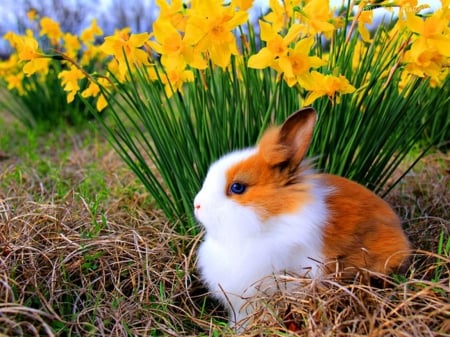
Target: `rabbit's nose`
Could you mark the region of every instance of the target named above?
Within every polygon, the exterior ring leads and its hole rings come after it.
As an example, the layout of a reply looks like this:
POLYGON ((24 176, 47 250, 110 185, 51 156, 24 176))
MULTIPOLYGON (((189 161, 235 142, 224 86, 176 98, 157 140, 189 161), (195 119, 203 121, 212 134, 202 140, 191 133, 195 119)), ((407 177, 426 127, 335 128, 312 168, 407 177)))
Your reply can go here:
POLYGON ((194 202, 194 213, 196 217, 199 217, 201 210, 200 211, 201 207, 201 203, 196 199, 194 202))
POLYGON ((197 210, 201 208, 201 204, 200 199, 197 195, 194 200, 194 209, 197 210))

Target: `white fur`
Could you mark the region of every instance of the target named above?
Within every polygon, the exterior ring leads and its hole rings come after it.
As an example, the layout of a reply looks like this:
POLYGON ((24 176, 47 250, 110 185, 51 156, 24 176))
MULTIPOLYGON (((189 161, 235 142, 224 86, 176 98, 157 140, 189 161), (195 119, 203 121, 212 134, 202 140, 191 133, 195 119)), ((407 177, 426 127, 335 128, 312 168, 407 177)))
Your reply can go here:
POLYGON ((234 201, 226 196, 226 171, 235 164, 253 154, 257 149, 252 148, 227 154, 212 165, 202 187, 194 201, 196 218, 202 223, 206 230, 205 238, 198 251, 198 264, 202 277, 212 294, 228 308, 230 313, 230 322, 233 326, 251 313, 251 308, 243 309, 247 298, 255 295, 257 291, 257 282, 268 276, 286 271, 313 276, 317 275, 319 270, 318 261, 322 261, 322 229, 327 219, 327 211, 325 201, 328 189, 320 184, 319 180, 309 182, 312 186, 310 203, 301 205, 296 213, 283 215, 271 218, 263 223, 251 207, 246 207, 234 201))

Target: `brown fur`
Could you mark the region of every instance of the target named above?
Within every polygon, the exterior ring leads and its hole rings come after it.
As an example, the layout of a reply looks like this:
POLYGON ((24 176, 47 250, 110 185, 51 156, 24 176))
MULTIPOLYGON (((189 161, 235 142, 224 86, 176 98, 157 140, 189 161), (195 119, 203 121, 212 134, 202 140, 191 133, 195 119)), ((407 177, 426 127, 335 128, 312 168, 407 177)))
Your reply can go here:
POLYGON ((401 267, 406 260, 410 247, 407 239, 402 229, 400 220, 391 208, 385 201, 363 186, 342 177, 330 175, 321 175, 326 186, 330 186, 335 190, 327 196, 327 204, 330 212, 329 219, 324 231, 324 244, 323 251, 327 261, 337 260, 343 269, 351 267, 362 268, 381 273, 390 273, 401 267))
POLYGON ((241 195, 230 194, 229 197, 234 199, 243 205, 250 206, 255 209, 261 219, 265 220, 271 217, 284 214, 293 213, 299 209, 299 205, 304 205, 311 201, 311 193, 309 192, 312 186, 306 181, 300 183, 299 174, 288 175, 275 166, 269 166, 263 152, 259 152, 234 166, 227 173, 227 194, 232 183, 237 182, 246 184, 248 187, 247 192, 241 195))
POLYGON ((372 192, 363 186, 344 178, 331 175, 308 175, 303 172, 308 168, 301 164, 311 140, 316 117, 315 111, 309 107, 292 115, 282 126, 271 128, 264 134, 259 144, 257 153, 242 161, 227 171, 226 193, 241 204, 253 207, 263 220, 279 215, 293 213, 312 201, 312 178, 331 189, 325 199, 329 213, 329 219, 325 226, 323 236, 323 252, 326 262, 338 262, 339 267, 347 270, 352 269, 351 274, 360 269, 366 269, 381 273, 389 273, 402 266, 408 254, 409 243, 402 230, 400 220, 388 204, 372 192), (245 183, 248 187, 245 193, 238 195, 229 192, 229 188, 234 182, 245 183))

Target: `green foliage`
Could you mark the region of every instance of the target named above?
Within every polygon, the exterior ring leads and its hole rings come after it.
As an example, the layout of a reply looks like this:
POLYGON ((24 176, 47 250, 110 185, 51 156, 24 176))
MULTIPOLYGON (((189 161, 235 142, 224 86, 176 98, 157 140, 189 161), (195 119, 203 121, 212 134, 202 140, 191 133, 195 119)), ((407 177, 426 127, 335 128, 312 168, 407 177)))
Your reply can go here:
POLYGON ((447 260, 446 262, 445 258, 450 258, 450 235, 443 230, 442 230, 439 237, 437 253, 440 257, 437 258, 436 265, 434 273, 433 281, 438 282, 444 277, 444 273, 448 271, 447 260))
POLYGON ((195 85, 187 86, 185 94, 166 97, 161 82, 153 82, 148 78, 144 69, 134 74, 131 81, 119 85, 119 94, 111 97, 111 116, 113 120, 109 125, 106 121, 102 123, 111 137, 112 144, 141 180, 168 217, 174 220, 190 213, 194 193, 198 190, 210 163, 228 151, 252 145, 269 122, 279 122, 299 106, 299 98, 296 92, 283 83, 274 81, 273 74, 269 69, 262 72, 251 70, 242 73, 242 80, 234 80, 240 76, 241 69, 235 64, 231 72, 211 68, 202 73, 197 73, 195 85))
POLYGON ((424 140, 425 144, 431 144, 444 151, 449 150, 450 148, 450 76, 447 76, 442 87, 429 90, 434 98, 433 100, 428 100, 422 97, 416 111, 421 114, 424 113, 429 119, 429 120, 425 127, 424 134, 424 140))
MULTIPOLYGON (((196 71, 194 82, 186 84, 183 93, 168 97, 161 82, 152 80, 143 66, 135 72, 129 71, 130 81, 119 83, 116 94, 106 93, 110 100, 112 121, 108 122, 100 120, 108 133, 113 146, 144 184, 168 218, 189 221, 187 226, 181 224, 179 229, 183 232, 195 229, 192 214, 192 201, 205 176, 210 163, 229 151, 254 145, 260 135, 269 124, 282 122, 288 115, 302 107, 304 93, 289 87, 284 81, 276 80, 276 73, 270 69, 256 70, 245 67, 247 57, 240 64, 233 58, 230 68, 225 71, 212 65, 203 71, 196 71)), ((329 64, 321 70, 339 69, 358 90, 353 95, 342 95, 340 102, 322 96, 313 105, 320 115, 309 154, 316 158, 318 170, 346 176, 363 184, 377 192, 385 191, 394 185, 387 186, 387 182, 405 157, 423 136, 424 129, 434 117, 429 113, 417 113, 433 106, 434 111, 445 111, 448 99, 441 96, 437 90, 431 89, 426 81, 416 79, 407 83, 401 91, 398 87, 399 73, 386 74, 398 60, 397 51, 401 40, 391 38, 382 25, 374 36, 372 44, 362 52, 357 48, 358 36, 354 35, 346 42, 348 32, 344 29, 337 31, 329 51, 329 64), (349 66, 354 59, 359 59, 357 68, 349 66), (378 53, 379 46, 383 46, 384 52, 378 53)), ((249 28, 250 45, 255 46, 258 39, 249 28)), ((321 44, 317 44, 315 54, 324 54, 321 44)), ((158 77, 165 76, 159 69, 158 77)), ((418 159, 424 154, 424 150, 418 154, 418 159)))
MULTIPOLYGON (((376 32, 370 47, 361 52, 356 47, 359 37, 353 36, 349 41, 345 41, 346 33, 338 32, 335 37, 336 44, 330 47, 330 64, 326 67, 339 69, 358 90, 355 94, 342 96, 340 104, 333 104, 330 100, 322 99, 314 106, 319 112, 319 120, 312 146, 312 153, 318 156, 317 165, 328 172, 348 177, 365 185, 376 192, 392 188, 396 183, 386 186, 393 173, 411 150, 423 137, 424 130, 435 118, 434 112, 443 115, 447 108, 448 97, 443 99, 437 90, 430 88, 428 82, 418 78, 411 81, 401 90, 397 86, 400 80, 400 74, 391 70, 398 61, 398 45, 402 39, 392 39, 382 24, 376 32), (358 62, 356 69, 348 65, 356 58, 358 62), (384 53, 378 52, 379 46, 383 46, 384 53), (383 74, 393 71, 389 77, 383 74)), ((417 156, 417 161, 424 154, 427 146, 417 156)), ((441 135, 436 131, 434 137, 441 135)))
MULTIPOLYGON (((86 107, 84 102, 78 97, 75 97, 74 101, 70 103, 67 102, 67 94, 63 89, 58 75, 66 66, 59 61, 52 60, 49 67, 46 77, 39 73, 34 74, 29 77, 25 76, 22 81, 22 86, 23 92, 20 92, 16 89, 8 90, 2 90, 0 98, 0 108, 13 116, 29 129, 37 129, 44 134, 58 125, 79 125, 93 119, 92 115, 86 107)), ((79 86, 83 89, 87 87, 88 82, 85 78, 79 86)), ((0 88, 7 85, 0 78, 0 88)), ((89 100, 92 105, 92 98, 89 100)))

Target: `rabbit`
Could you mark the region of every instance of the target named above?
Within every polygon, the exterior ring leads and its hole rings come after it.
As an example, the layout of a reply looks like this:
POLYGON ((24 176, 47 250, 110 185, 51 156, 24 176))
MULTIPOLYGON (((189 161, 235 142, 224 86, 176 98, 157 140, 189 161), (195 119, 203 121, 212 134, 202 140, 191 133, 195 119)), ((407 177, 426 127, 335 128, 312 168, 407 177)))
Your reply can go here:
POLYGON ((257 294, 257 282, 276 274, 290 272, 316 278, 333 271, 326 262, 337 262, 343 270, 362 269, 385 274, 393 273, 404 264, 410 251, 410 244, 402 229, 400 219, 386 202, 365 187, 345 178, 328 174, 319 174, 312 169, 309 161, 304 159, 312 137, 317 115, 313 108, 304 108, 291 115, 281 126, 268 128, 255 147, 235 151, 225 155, 210 166, 202 187, 194 199, 194 213, 197 220, 205 228, 205 236, 198 249, 198 268, 202 280, 212 295, 218 299, 229 311, 231 326, 239 326, 252 312, 252 308, 245 306, 247 299, 257 294))

